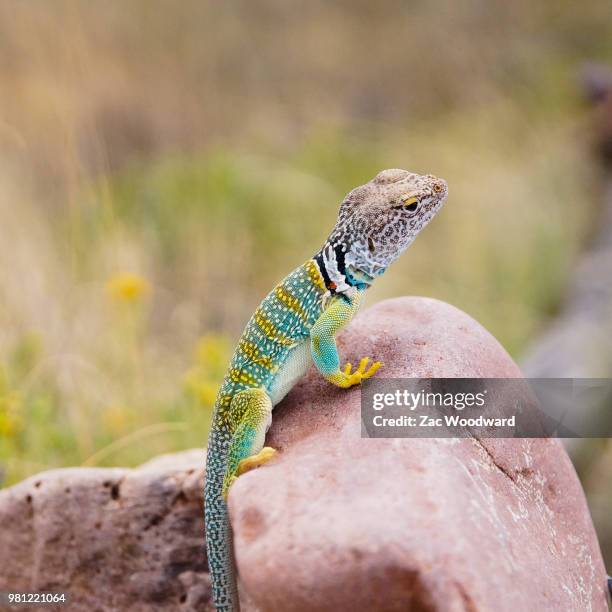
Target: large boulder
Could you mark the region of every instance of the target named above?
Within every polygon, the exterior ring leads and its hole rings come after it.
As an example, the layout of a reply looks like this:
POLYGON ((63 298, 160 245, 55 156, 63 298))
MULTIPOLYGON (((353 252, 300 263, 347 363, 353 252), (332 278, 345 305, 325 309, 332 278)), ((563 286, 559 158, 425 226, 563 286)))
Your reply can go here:
MULTIPOLYGON (((230 508, 245 612, 433 610, 455 611, 606 610, 604 567, 582 490, 565 452, 555 440, 361 439, 359 389, 345 391, 332 388, 313 369, 277 408, 267 442, 281 451, 273 463, 240 477, 230 492, 230 508)), ((69 610, 211 610, 210 587, 202 545, 202 501, 203 451, 192 451, 158 459, 136 469, 68 469, 42 473, 0 493, 0 590, 65 590, 71 595, 69 610)), ((364 354, 384 361, 383 377, 518 377, 522 375, 505 351, 485 330, 462 312, 435 300, 404 298, 381 303, 361 314, 338 339, 342 356, 354 362, 364 354)))
MULTIPOLYGON (((603 561, 581 486, 565 451, 556 439, 361 439, 360 389, 338 390, 311 371, 278 408, 266 443, 281 450, 275 461, 238 479, 230 494, 230 511, 234 531, 237 563, 244 588, 261 611, 452 611, 607 611, 603 561)), ((499 343, 469 316, 439 301, 417 298, 402 298, 381 303, 366 311, 340 336, 339 347, 343 357, 355 364, 364 355, 385 362, 380 377, 521 377, 520 371, 499 343)))

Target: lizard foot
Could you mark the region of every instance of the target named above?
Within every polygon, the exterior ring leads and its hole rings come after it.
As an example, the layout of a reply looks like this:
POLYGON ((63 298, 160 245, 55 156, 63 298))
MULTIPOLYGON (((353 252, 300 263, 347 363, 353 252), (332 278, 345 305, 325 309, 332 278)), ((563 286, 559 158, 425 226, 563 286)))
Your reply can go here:
POLYGON ((339 386, 346 388, 359 384, 363 380, 369 378, 374 375, 383 364, 382 362, 373 362, 368 369, 367 366, 371 359, 367 357, 361 358, 361 360, 357 369, 351 374, 352 365, 348 362, 343 371, 343 378, 340 382, 339 386))
POLYGON ((263 465, 272 459, 277 453, 276 449, 269 447, 263 447, 259 453, 241 460, 238 465, 234 474, 226 476, 223 481, 222 490, 222 498, 226 501, 231 487, 240 475, 252 470, 263 465))
POLYGON ((236 472, 236 476, 239 476, 249 471, 265 464, 273 458, 277 453, 276 449, 269 447, 264 447, 257 454, 244 459, 239 462, 236 472))

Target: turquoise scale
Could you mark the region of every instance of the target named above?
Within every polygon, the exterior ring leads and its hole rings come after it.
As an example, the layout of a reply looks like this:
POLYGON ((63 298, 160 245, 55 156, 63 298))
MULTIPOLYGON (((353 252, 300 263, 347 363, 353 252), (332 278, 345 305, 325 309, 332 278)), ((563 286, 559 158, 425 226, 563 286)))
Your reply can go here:
MULTIPOLYGON (((207 455, 205 501, 208 563, 211 571, 215 573, 213 596, 218 612, 232 612, 239 609, 238 597, 233 576, 233 550, 226 504, 221 495, 222 484, 228 462, 228 452, 241 415, 232 414, 231 399, 241 391, 251 388, 263 388, 269 395, 277 372, 284 364, 294 347, 308 340, 310 330, 322 312, 324 296, 327 292, 316 263, 310 260, 287 276, 263 301, 246 326, 218 395, 214 413, 207 455), (296 305, 293 309, 280 298, 279 294, 296 299, 296 305), (255 349, 257 354, 249 354, 244 348, 245 343, 255 349)), ((245 449, 251 440, 244 438, 245 449)))

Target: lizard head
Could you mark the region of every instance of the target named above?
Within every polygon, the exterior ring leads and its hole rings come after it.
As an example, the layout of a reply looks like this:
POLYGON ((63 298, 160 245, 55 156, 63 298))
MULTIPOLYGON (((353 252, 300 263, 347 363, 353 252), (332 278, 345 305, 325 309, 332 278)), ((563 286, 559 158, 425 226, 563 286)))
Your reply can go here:
POLYGON ((383 274, 387 267, 400 256, 444 204, 449 190, 445 181, 432 175, 420 175, 399 169, 388 169, 381 172, 369 182, 352 190, 346 197, 341 205, 337 222, 322 252, 330 277, 339 269, 350 285, 363 281, 368 284, 374 278, 383 274))

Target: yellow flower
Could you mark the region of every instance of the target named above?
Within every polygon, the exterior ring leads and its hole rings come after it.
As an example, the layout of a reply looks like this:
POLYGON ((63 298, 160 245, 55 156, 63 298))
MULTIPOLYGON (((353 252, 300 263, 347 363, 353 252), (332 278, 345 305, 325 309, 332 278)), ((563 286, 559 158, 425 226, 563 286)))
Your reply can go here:
POLYGON ((107 291, 112 298, 121 302, 136 302, 143 298, 150 290, 150 285, 146 279, 139 275, 131 273, 118 273, 110 278, 107 282, 106 287, 107 291))
POLYGON ((10 392, 0 398, 0 437, 13 437, 22 427, 22 420, 19 413, 22 407, 22 400, 20 394, 16 392, 10 392))
POLYGON ((113 405, 106 408, 102 414, 102 418, 104 426, 107 430, 116 435, 123 432, 127 427, 129 419, 129 410, 122 406, 118 405, 113 405))
POLYGON ((214 404, 219 387, 219 383, 216 381, 207 380, 201 369, 196 367, 188 371, 184 378, 184 383, 187 390, 197 398, 200 403, 206 406, 211 406, 214 404))
POLYGON ((229 344, 227 338, 221 334, 207 334, 200 338, 195 349, 195 365, 184 375, 184 385, 187 391, 196 398, 203 405, 210 406, 214 405, 217 394, 229 357, 229 344))
POLYGON ((221 335, 215 334, 208 334, 199 339, 196 349, 196 360, 201 366, 212 368, 217 368, 220 366, 224 369, 227 363, 229 352, 229 344, 227 338, 221 335))

